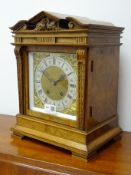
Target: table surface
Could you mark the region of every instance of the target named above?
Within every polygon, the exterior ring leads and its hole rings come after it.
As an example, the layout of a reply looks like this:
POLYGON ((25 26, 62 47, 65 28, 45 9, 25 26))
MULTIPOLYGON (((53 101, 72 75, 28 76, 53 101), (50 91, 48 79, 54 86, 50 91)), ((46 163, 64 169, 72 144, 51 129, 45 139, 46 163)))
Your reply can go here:
POLYGON ((71 153, 67 151, 57 147, 28 138, 20 139, 11 136, 10 128, 15 124, 16 120, 15 116, 0 115, 0 160, 8 161, 12 161, 24 164, 25 166, 28 165, 35 166, 35 168, 40 168, 49 171, 49 170, 53 173, 59 174, 58 172, 66 174, 88 174, 93 175, 102 174, 125 175, 131 175, 131 133, 127 132, 123 132, 120 140, 110 142, 99 151, 93 158, 88 161, 75 157, 71 156, 71 153))

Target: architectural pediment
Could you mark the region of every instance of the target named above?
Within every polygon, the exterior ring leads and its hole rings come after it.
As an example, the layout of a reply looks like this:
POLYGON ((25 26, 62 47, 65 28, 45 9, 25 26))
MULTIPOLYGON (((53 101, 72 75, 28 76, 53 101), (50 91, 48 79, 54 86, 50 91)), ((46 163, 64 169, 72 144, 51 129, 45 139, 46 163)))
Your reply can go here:
POLYGON ((112 24, 110 23, 96 21, 88 19, 89 18, 74 16, 70 16, 62 14, 55 13, 51 12, 41 11, 41 12, 31 18, 32 19, 26 20, 22 20, 17 22, 14 26, 9 29, 12 29, 14 31, 24 31, 28 30, 39 31, 53 30, 70 29, 81 29, 86 28, 90 25, 99 25, 108 26, 112 26, 112 24))

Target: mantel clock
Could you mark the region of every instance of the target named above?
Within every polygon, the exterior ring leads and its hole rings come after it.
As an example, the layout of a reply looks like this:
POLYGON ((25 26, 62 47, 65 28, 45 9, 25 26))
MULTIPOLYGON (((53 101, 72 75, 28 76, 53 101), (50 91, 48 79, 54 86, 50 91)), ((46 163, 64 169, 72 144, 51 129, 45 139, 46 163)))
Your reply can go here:
POLYGON ((70 16, 42 11, 30 19, 20 21, 10 28, 13 32, 16 59, 17 59, 18 78, 19 100, 19 108, 20 112, 17 116, 17 120, 16 125, 12 128, 13 134, 17 135, 21 137, 25 136, 29 137, 70 150, 72 154, 86 159, 92 155, 95 151, 108 141, 117 137, 122 132, 118 125, 117 108, 118 67, 119 59, 120 35, 122 32, 123 28, 117 27, 110 23, 94 21, 86 18, 70 16))

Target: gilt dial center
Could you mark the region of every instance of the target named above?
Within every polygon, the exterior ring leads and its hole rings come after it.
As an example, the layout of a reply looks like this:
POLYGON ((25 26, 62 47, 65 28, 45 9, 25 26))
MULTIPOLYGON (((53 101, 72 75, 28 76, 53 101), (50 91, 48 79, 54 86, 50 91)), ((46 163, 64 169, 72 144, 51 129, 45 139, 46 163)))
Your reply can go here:
POLYGON ((60 99, 64 98, 68 91, 68 82, 66 74, 62 71, 62 69, 56 66, 51 66, 47 68, 46 68, 43 73, 41 80, 42 84, 42 87, 44 92, 50 99, 55 100, 62 100, 60 99))

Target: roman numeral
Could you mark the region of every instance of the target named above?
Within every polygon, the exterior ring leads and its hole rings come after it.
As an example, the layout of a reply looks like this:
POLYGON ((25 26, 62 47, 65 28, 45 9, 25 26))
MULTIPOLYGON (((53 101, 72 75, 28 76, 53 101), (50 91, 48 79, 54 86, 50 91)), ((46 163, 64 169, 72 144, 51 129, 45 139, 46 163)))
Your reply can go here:
POLYGON ((69 72, 71 73, 67 74, 69 76, 74 72, 69 72))
POLYGON ((43 63, 47 68, 47 64, 45 60, 43 63))
POLYGON ((47 99, 46 97, 44 101, 45 101, 45 102, 46 104, 48 100, 47 99))
POLYGON ((72 99, 72 97, 69 93, 67 97, 70 99, 72 99))
POLYGON ((40 83, 40 81, 38 80, 34 81, 37 83, 40 83))
POLYGON ((63 67, 65 63, 66 62, 64 62, 61 67, 62 69, 63 67))
POLYGON ((38 91, 39 95, 43 94, 42 93, 42 89, 41 89, 38 91))
POLYGON ((54 57, 53 59, 53 63, 55 66, 56 62, 56 59, 54 57))
POLYGON ((69 84, 70 87, 75 88, 76 86, 77 85, 71 84, 69 84))

